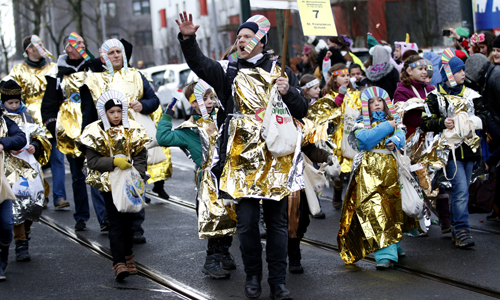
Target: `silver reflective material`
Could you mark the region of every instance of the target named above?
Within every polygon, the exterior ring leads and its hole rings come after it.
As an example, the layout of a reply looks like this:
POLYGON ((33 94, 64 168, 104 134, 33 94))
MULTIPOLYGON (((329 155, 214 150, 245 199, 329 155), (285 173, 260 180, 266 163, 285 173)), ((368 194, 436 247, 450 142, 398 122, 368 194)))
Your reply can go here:
POLYGON ((287 189, 291 192, 299 191, 305 188, 303 173, 304 164, 302 155, 300 155, 301 151, 302 139, 302 130, 299 128, 297 128, 298 134, 297 140, 296 147, 294 154, 292 166, 289 172, 287 183, 287 189))

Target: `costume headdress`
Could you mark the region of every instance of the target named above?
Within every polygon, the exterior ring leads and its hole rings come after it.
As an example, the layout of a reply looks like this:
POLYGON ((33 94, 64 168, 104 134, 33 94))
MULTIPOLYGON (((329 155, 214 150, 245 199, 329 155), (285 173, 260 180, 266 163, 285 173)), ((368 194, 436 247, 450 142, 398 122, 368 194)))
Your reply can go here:
POLYGON ((255 34, 251 41, 248 43, 244 49, 246 52, 251 53, 254 48, 268 32, 270 28, 270 22, 265 16, 261 15, 255 15, 251 17, 244 23, 246 23, 251 22, 257 24, 258 28, 258 30, 255 34))
POLYGON ((401 57, 403 56, 404 52, 406 52, 408 50, 413 50, 417 52, 418 52, 418 47, 416 43, 410 43, 410 37, 408 33, 407 32, 405 42, 395 42, 395 47, 400 46, 401 48, 401 57))
POLYGON ((119 40, 115 39, 110 39, 103 43, 103 44, 100 49, 101 55, 103 57, 110 75, 113 76, 114 74, 114 70, 111 62, 107 54, 110 49, 114 47, 117 47, 121 49, 123 57, 123 67, 127 73, 128 71, 128 64, 127 57, 126 55, 124 46, 119 40))
POLYGON ((36 35, 32 35, 31 38, 31 42, 25 50, 32 45, 37 49, 40 55, 46 58, 49 57, 53 59, 55 59, 55 57, 47 50, 41 45, 42 43, 40 38, 36 35))
POLYGON ((11 76, 7 76, 3 78, 3 79, 0 83, 0 87, 1 101, 3 102, 12 99, 21 99, 22 97, 22 90, 21 88, 15 80, 11 76))
POLYGON ((441 68, 444 69, 446 76, 452 87, 456 86, 457 84, 454 78, 451 68, 449 64, 450 59, 455 56, 454 51, 450 48, 446 48, 443 52, 441 56, 441 60, 442 64, 441 68))
POLYGON ((198 104, 203 119, 208 119, 209 117, 208 113, 206 109, 203 97, 204 93, 208 90, 212 89, 212 88, 209 84, 204 81, 200 79, 196 85, 194 89, 194 95, 198 104))
POLYGON ((388 93, 384 89, 377 87, 370 87, 365 89, 361 95, 362 111, 364 126, 365 128, 370 129, 371 127, 369 112, 369 101, 371 98, 378 97, 382 98, 386 103, 389 110, 397 124, 401 124, 401 120, 394 107, 388 93))
POLYGON ((130 128, 128 116, 128 108, 129 104, 127 99, 125 95, 118 91, 114 90, 109 90, 102 94, 97 101, 96 106, 97 111, 101 120, 103 124, 104 130, 107 131, 111 126, 106 114, 105 104, 109 101, 115 101, 116 104, 118 104, 116 101, 120 102, 122 106, 122 125, 126 128, 130 128))
POLYGON ((300 87, 303 89, 309 89, 315 86, 316 85, 320 84, 319 80, 316 78, 314 78, 314 79, 306 83, 306 84, 300 87))
POLYGON ((349 71, 346 67, 345 69, 337 70, 332 72, 333 77, 334 76, 338 76, 344 74, 349 74, 349 71))
POLYGON ((68 40, 69 44, 78 51, 81 56, 87 61, 91 59, 90 58, 89 56, 81 46, 76 42, 78 38, 82 37, 75 32, 73 32, 69 35, 68 40))
POLYGON ((414 69, 420 66, 426 66, 427 68, 427 64, 425 60, 424 59, 420 59, 422 60, 419 60, 410 64, 409 65, 410 69, 414 69))

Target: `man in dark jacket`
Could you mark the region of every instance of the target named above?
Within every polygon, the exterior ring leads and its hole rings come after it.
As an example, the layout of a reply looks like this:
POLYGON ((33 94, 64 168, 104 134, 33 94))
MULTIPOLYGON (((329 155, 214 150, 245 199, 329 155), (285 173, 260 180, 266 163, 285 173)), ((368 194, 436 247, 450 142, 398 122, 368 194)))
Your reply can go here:
MULTIPOLYGON (((6 277, 3 271, 7 268, 8 258, 9 246, 12 241, 13 237, 14 218, 13 216, 12 201, 15 199, 1 199, 5 201, 0 202, 0 281, 5 281, 6 277)), ((26 136, 16 123, 9 119, 3 116, 3 110, 0 108, 0 133, 5 132, 4 136, 0 135, 0 156, 3 157, 3 151, 17 151, 23 148, 27 143, 26 136)), ((4 176, 2 180, 7 180, 4 176)), ((2 173, 5 170, 0 170, 2 173)))
MULTIPOLYGON (((218 116, 218 121, 223 120, 226 130, 222 137, 221 154, 226 154, 225 148, 233 149, 232 145, 228 145, 229 134, 227 128, 234 112, 240 111, 243 104, 233 97, 231 92, 236 76, 260 68, 266 72, 270 72, 273 66, 273 62, 263 51, 268 38, 266 34, 262 35, 261 28, 254 22, 247 22, 242 24, 237 31, 237 40, 238 61, 230 63, 226 73, 220 64, 205 56, 200 49, 196 41, 195 35, 199 25, 195 26, 192 21, 192 16, 184 12, 180 16, 180 22, 176 20, 180 30, 178 38, 187 63, 196 74, 214 88, 221 101, 223 108, 218 116), (252 50, 245 49, 253 39, 259 31, 261 38, 257 39, 252 50)), ((267 226, 267 238, 266 253, 269 271, 268 282, 271 288, 271 298, 276 299, 292 299, 290 292, 285 288, 286 278, 286 265, 288 232, 287 225, 287 196, 279 201, 263 199, 264 216, 267 226)), ((259 217, 259 196, 243 197, 236 199, 236 212, 238 217, 237 230, 246 274, 245 295, 249 298, 257 298, 261 295, 262 261, 262 250, 258 225, 259 217)), ((303 95, 296 77, 289 67, 285 67, 288 79, 284 77, 277 78, 275 84, 290 112, 296 118, 302 118, 307 114, 308 103, 303 95)), ((256 87, 248 91, 248 97, 257 96, 256 90, 260 87, 256 87)), ((246 180, 252 181, 251 185, 259 184, 246 173, 246 180)), ((222 162, 227 164, 230 156, 220 158, 222 162)), ((252 111, 257 111, 257 107, 248 106, 247 101, 247 108, 252 111)), ((269 177, 275 171, 270 169, 269 177)), ((235 130, 240 130, 239 124, 235 130)))
MULTIPOLYGON (((41 111, 43 122, 56 140, 56 123, 58 114, 61 104, 65 101, 79 101, 80 97, 79 93, 75 93, 71 95, 67 95, 63 88, 65 79, 71 74, 89 70, 96 71, 95 67, 90 58, 84 59, 82 54, 85 54, 85 46, 83 38, 79 36, 76 40, 76 45, 72 46, 69 42, 69 36, 64 39, 65 50, 66 54, 62 55, 58 58, 57 67, 50 73, 46 76, 47 82, 47 88, 42 103, 41 111), (77 50, 78 46, 83 50, 81 55, 77 50)), ((75 229, 76 231, 86 230, 86 223, 90 216, 87 190, 87 186, 85 182, 85 176, 82 170, 85 158, 82 154, 79 158, 71 155, 67 155, 67 159, 69 163, 72 176, 72 185, 75 208, 74 218, 76 222, 75 229)), ((91 187, 91 196, 96 215, 102 230, 106 230, 107 226, 107 221, 104 201, 98 190, 91 187)), ((64 183, 64 174, 61 176, 53 176, 53 180, 62 180, 64 183)), ((57 148, 57 143, 53 142, 53 151, 57 151, 63 155, 57 148)), ((57 202, 54 198, 54 206, 57 202)))

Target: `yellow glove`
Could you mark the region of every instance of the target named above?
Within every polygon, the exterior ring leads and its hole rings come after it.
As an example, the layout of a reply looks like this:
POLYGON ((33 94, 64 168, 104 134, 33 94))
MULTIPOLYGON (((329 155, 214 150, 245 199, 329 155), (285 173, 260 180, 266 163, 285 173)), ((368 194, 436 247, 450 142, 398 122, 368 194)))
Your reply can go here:
POLYGON ((113 165, 120 168, 121 170, 125 170, 131 167, 132 166, 129 162, 127 158, 121 157, 115 157, 113 161, 113 165))

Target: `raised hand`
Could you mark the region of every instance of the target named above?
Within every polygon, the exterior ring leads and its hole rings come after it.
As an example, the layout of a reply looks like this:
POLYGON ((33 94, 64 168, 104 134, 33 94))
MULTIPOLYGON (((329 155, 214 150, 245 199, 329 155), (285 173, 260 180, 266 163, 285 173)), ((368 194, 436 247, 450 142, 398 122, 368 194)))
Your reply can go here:
POLYGON ((194 25, 192 21, 192 14, 187 15, 186 11, 182 11, 184 12, 179 14, 180 22, 177 19, 175 20, 179 27, 179 29, 184 39, 186 39, 195 34, 198 29, 201 25, 194 25))

